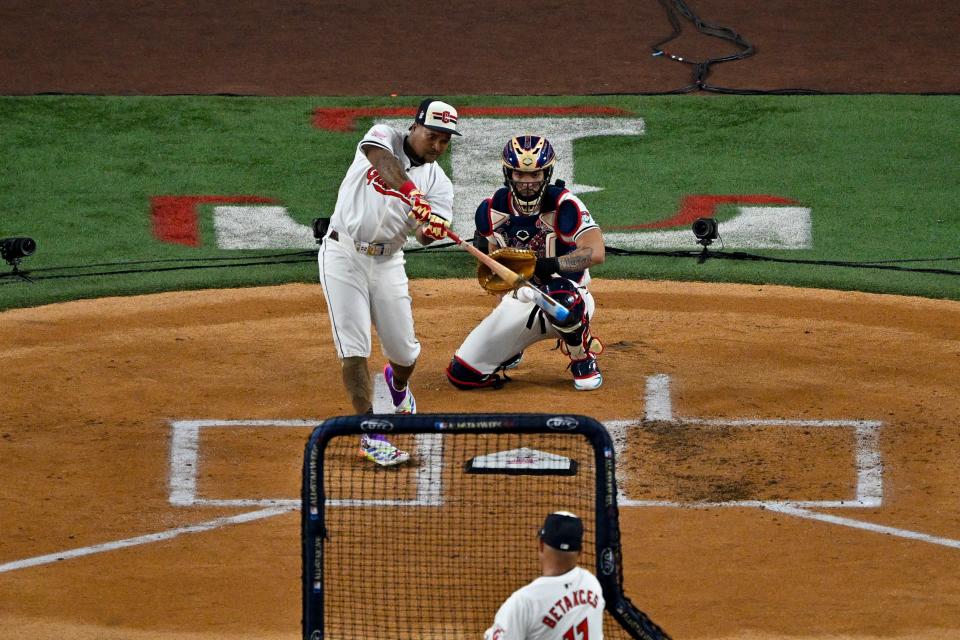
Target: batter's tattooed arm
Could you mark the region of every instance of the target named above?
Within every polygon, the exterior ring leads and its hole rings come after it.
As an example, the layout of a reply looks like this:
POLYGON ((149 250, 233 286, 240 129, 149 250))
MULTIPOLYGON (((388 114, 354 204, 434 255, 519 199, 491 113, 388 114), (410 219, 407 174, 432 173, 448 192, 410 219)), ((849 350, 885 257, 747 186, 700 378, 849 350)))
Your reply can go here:
POLYGON ((397 189, 410 179, 407 175, 399 161, 392 153, 380 147, 373 145, 365 145, 363 150, 371 164, 377 171, 382 179, 393 189, 397 189))

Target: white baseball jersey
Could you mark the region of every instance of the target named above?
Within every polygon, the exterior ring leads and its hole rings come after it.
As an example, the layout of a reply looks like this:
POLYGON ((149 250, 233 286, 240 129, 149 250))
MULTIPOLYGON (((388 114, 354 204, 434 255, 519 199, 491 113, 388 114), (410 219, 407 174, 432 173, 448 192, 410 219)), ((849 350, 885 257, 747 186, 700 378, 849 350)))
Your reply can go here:
POLYGON ((372 243, 403 244, 408 234, 418 225, 409 215, 410 208, 401 193, 388 187, 368 160, 362 148, 368 145, 382 147, 397 157, 408 176, 426 196, 434 213, 448 220, 452 220, 453 186, 440 165, 434 162, 417 165, 404 151, 404 134, 387 125, 374 125, 359 143, 353 162, 341 184, 330 226, 357 241, 372 243))
POLYGON ((603 640, 603 614, 605 605, 600 584, 593 574, 579 566, 562 575, 548 577, 542 576, 513 593, 503 604, 496 614, 493 626, 486 631, 483 640, 603 640))
POLYGON ((340 358, 370 356, 372 345, 371 322, 375 325, 384 355, 391 361, 404 366, 413 365, 420 353, 420 344, 415 335, 411 303, 401 247, 417 224, 409 215, 410 208, 402 194, 386 185, 363 153, 362 146, 373 145, 386 149, 397 158, 409 177, 426 196, 435 214, 450 219, 452 215, 453 188, 450 181, 438 163, 415 165, 404 151, 404 134, 386 125, 376 125, 370 129, 358 145, 354 159, 341 184, 329 231, 318 253, 320 281, 326 298, 335 347, 340 358), (388 245, 389 251, 366 253, 369 244, 388 245))

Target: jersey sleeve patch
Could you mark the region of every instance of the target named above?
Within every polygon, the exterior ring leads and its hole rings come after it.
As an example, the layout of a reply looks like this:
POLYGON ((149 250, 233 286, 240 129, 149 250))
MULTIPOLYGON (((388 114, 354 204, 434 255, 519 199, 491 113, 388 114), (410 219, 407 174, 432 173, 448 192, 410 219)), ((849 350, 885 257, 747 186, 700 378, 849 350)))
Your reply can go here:
POLYGON ((378 124, 370 128, 358 145, 359 150, 366 146, 377 146, 393 153, 395 131, 390 126, 383 124, 378 124))

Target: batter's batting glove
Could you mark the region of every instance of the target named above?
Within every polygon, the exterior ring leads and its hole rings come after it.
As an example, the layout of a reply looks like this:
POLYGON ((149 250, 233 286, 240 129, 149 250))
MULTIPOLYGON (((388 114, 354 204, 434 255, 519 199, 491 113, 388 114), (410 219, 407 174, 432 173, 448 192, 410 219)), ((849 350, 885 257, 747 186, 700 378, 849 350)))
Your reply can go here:
POLYGON ((422 230, 424 236, 432 240, 441 240, 447 236, 447 232, 450 228, 450 222, 443 218, 435 214, 430 214, 427 221, 422 230))
POLYGON ((406 198, 411 207, 411 213, 416 220, 422 223, 427 222, 431 215, 432 209, 423 192, 419 190, 413 182, 409 180, 400 186, 400 191, 406 198))

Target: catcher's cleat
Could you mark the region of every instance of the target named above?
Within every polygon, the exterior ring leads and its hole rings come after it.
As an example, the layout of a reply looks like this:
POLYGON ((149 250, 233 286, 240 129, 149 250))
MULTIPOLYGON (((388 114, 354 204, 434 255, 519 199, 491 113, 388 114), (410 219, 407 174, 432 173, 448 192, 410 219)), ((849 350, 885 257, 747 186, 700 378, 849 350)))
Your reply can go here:
POLYGON ((362 435, 360 443, 359 456, 372 461, 381 466, 393 466, 409 461, 409 453, 399 449, 385 439, 379 439, 366 435, 362 435))
POLYGON ((399 414, 416 414, 416 402, 413 394, 408 385, 402 390, 396 390, 393 383, 394 377, 392 366, 388 363, 384 369, 384 377, 391 395, 395 409, 394 413, 399 414))
POLYGON ((572 360, 570 364, 570 368, 574 378, 574 385, 577 390, 593 390, 598 388, 602 385, 603 379, 598 367, 596 357, 589 353, 587 357, 581 360, 572 360))

